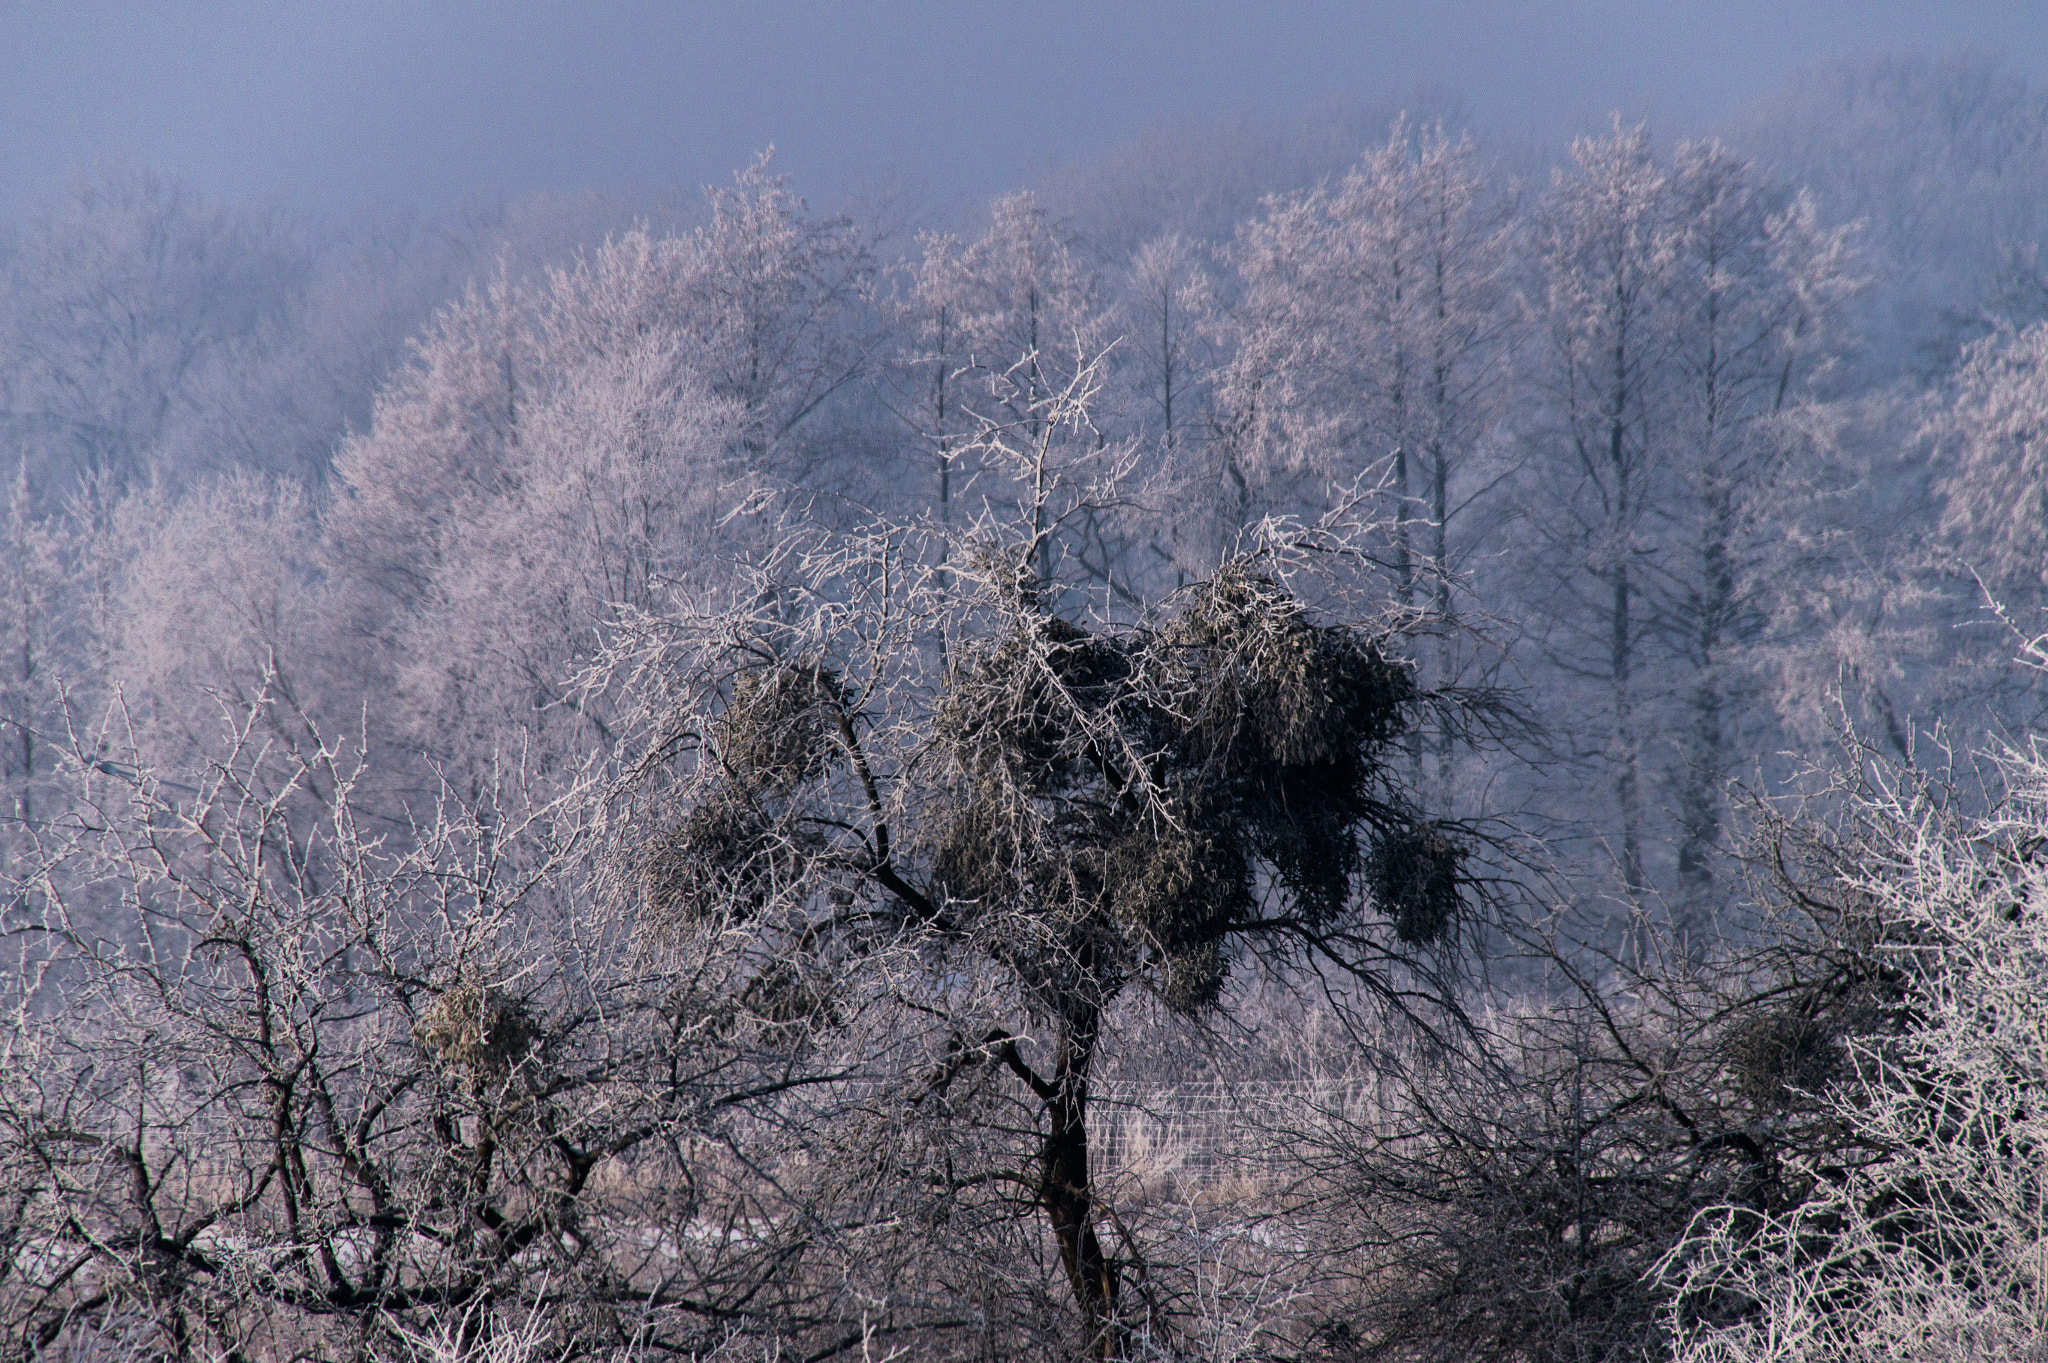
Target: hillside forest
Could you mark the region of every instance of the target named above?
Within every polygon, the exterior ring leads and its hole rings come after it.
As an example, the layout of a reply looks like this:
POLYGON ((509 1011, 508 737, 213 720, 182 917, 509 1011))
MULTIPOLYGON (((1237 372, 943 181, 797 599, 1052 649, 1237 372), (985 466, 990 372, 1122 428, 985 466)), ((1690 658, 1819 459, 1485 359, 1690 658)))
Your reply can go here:
POLYGON ((2048 1349, 2048 753, 2048 93, 1985 58, 1900 56, 1830 63, 1709 130, 1612 121, 1563 147, 1470 132, 1447 96, 1336 104, 1290 119, 1163 126, 984 204, 935 205, 896 185, 808 200, 768 153, 704 193, 557 196, 320 224, 127 166, 86 175, 0 232, 0 1356, 9 1359, 1042 1359, 1773 1363, 2041 1358, 2048 1349))

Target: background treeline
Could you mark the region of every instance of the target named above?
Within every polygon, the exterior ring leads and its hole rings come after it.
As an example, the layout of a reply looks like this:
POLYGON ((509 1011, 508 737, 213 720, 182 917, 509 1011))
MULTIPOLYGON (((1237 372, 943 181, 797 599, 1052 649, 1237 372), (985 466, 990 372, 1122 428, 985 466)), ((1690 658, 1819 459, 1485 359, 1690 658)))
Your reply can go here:
POLYGON ((2037 1169, 2039 728, 2048 402, 2048 95, 1978 59, 1899 58, 1825 66, 1709 137, 1674 140, 1622 121, 1565 149, 1488 144, 1442 98, 1157 132, 951 218, 885 194, 814 210, 765 158, 701 200, 581 198, 318 230, 128 170, 85 179, 0 237, 0 831, 13 1024, 0 1081, 0 1328, 21 1355, 1560 1358, 2011 1357, 2048 1339, 2037 1169))

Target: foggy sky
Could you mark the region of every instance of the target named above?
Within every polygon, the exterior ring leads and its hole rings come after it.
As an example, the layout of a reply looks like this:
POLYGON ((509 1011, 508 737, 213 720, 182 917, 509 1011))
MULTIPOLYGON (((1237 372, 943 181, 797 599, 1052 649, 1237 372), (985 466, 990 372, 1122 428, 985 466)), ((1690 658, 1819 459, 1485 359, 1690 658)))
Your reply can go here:
POLYGON ((1618 107, 1676 129, 1713 121, 1824 56, 1960 48, 1994 51, 2017 73, 2048 77, 2048 4, 2041 0, 1363 0, 1348 3, 1229 0, 871 0, 868 4, 762 0, 660 4, 645 0, 267 0, 0 0, 0 219, 59 193, 72 170, 126 163, 182 174, 205 193, 339 216, 371 204, 436 209, 539 192, 720 183, 767 144, 812 193, 898 175, 942 193, 988 194, 1164 121, 1239 113, 1278 116, 1330 99, 1440 84, 1462 95, 1481 127, 1553 138, 1618 107))

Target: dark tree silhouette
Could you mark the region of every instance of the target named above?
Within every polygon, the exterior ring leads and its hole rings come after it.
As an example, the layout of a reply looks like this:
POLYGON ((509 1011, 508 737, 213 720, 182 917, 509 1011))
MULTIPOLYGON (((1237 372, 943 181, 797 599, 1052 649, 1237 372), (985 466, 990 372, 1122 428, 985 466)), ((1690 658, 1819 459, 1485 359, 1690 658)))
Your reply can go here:
POLYGON ((667 621, 650 632, 641 677, 665 675, 662 726, 641 789, 660 788, 634 852, 647 911, 666 922, 758 932, 777 960, 850 959, 910 936, 921 944, 922 980, 905 979, 897 952, 887 980, 842 972, 841 988, 897 991, 929 1015, 947 1013, 947 1041, 902 1088, 911 1103, 943 1094, 969 1070, 1001 1074, 1031 1114, 1013 1208, 1043 1214, 1093 1352, 1117 1357, 1140 1308, 1128 1298, 1137 1246, 1111 1251, 1090 1177, 1089 1088, 1111 1007, 1130 990, 1147 990, 1180 1015, 1223 1008, 1233 967, 1249 959, 1311 961, 1381 1008, 1433 1027, 1455 1013, 1445 967, 1472 900, 1474 828, 1428 817, 1403 783, 1400 739, 1415 727, 1498 715, 1497 697, 1421 693, 1403 649, 1417 616, 1355 608, 1375 588, 1366 526, 1271 526, 1208 576, 1139 613, 1090 606, 1082 567, 1063 579, 1067 528, 1127 509, 1128 453, 1095 439, 1087 417, 1095 369, 1082 364, 1079 378, 1011 424, 984 426, 975 463, 1006 476, 981 487, 991 513, 942 559, 915 544, 944 526, 882 528, 860 539, 797 545, 744 608, 667 621), (946 1012, 951 980, 984 981, 967 1014, 946 1012), (947 592, 912 565, 950 562, 947 592))

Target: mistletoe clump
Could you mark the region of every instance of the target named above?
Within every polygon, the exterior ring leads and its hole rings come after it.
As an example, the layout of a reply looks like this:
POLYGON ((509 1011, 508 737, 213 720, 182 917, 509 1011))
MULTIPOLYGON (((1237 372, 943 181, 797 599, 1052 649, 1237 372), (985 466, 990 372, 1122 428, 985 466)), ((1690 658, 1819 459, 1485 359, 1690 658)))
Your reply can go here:
POLYGON ((1278 887, 1283 916, 1312 927, 1332 923, 1363 896, 1381 907, 1406 945, 1431 945, 1447 934, 1463 896, 1461 847, 1406 805, 1385 761, 1418 699, 1411 669, 1370 631, 1313 621, 1307 608, 1282 586, 1238 563, 1186 593, 1179 609, 1159 627, 1093 631, 1048 614, 1022 610, 1000 634, 961 649, 936 714, 935 738, 958 784, 933 844, 934 887, 969 916, 1023 912, 1066 934, 1065 953, 1119 961, 1118 974, 1145 975, 1171 1007, 1193 1013, 1214 1005, 1231 968, 1233 939, 1260 915, 1262 885, 1278 887))

